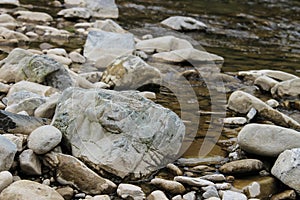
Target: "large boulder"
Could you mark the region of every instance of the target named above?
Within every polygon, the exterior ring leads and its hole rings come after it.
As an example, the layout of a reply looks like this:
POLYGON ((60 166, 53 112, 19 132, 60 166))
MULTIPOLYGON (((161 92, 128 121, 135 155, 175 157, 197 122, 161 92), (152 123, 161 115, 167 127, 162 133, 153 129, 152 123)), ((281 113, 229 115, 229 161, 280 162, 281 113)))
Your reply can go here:
POLYGON ((296 149, 287 150, 280 154, 275 163, 271 171, 272 174, 285 184, 292 188, 296 190, 299 195, 300 193, 300 178, 299 180, 300 174, 300 148, 294 148, 296 149))
POLYGON ((162 21, 161 24, 162 24, 172 29, 182 31, 201 30, 206 29, 207 27, 204 23, 197 20, 191 17, 177 16, 172 16, 162 21))
POLYGON ((53 125, 60 129, 63 134, 67 144, 71 145, 72 154, 76 157, 84 161, 97 171, 102 169, 122 178, 131 175, 130 178, 137 178, 141 176, 146 175, 164 166, 173 161, 177 158, 185 132, 185 127, 183 123, 177 115, 171 111, 141 96, 136 92, 132 91, 125 91, 119 92, 101 89, 94 89, 86 90, 78 88, 69 88, 63 92, 62 96, 57 106, 56 113, 54 117, 53 125))
POLYGON ((294 130, 281 127, 273 125, 255 124, 248 124, 239 132, 238 137, 238 143, 242 149, 250 153, 251 153, 263 156, 270 156, 274 157, 277 156, 284 151, 288 149, 296 148, 300 148, 300 132, 294 130))
POLYGON ((300 98, 300 78, 295 78, 297 79, 293 79, 281 82, 275 85, 271 90, 271 92, 273 96, 277 96, 281 98, 287 97, 290 98, 300 98))

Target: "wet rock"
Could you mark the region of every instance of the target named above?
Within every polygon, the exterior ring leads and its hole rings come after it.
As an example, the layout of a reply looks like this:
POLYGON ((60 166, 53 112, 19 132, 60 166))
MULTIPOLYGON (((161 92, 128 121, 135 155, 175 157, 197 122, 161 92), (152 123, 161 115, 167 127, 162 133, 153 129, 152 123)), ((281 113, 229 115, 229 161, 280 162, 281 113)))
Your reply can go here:
POLYGON ((284 191, 278 194, 272 196, 271 199, 272 200, 286 200, 284 199, 289 200, 287 199, 292 200, 296 200, 296 194, 294 190, 288 190, 284 191))
POLYGON ((103 31, 119 33, 124 33, 128 32, 126 31, 118 24, 114 21, 110 19, 105 19, 107 20, 96 20, 93 26, 94 28, 101 29, 103 31))
POLYGON ((274 80, 274 79, 267 76, 258 76, 260 77, 256 78, 254 84, 258 86, 263 90, 266 91, 270 91, 272 87, 273 88, 277 83, 279 83, 278 81, 274 80))
POLYGON ((13 163, 15 154, 16 154, 17 150, 17 148, 15 144, 6 138, 4 136, 0 135, 0 171, 2 171, 9 170, 11 167, 13 163))
POLYGON ((220 195, 222 198, 222 200, 247 200, 247 198, 244 194, 237 192, 226 190, 228 191, 220 191, 220 195))
POLYGON ((66 200, 71 200, 74 195, 74 191, 73 188, 72 188, 68 186, 67 186, 65 187, 64 187, 56 189, 57 192, 66 200))
POLYGON ((115 4, 115 0, 102 0, 98 1, 90 0, 85 0, 86 6, 86 7, 92 11, 92 16, 96 18, 118 18, 119 13, 117 5, 115 4))
POLYGON ((36 154, 44 154, 48 152, 58 145, 61 141, 62 137, 62 133, 56 128, 50 125, 47 125, 39 127, 32 132, 29 136, 27 140, 28 142, 28 148, 32 149, 36 154))
POLYGON ((57 127, 63 132, 64 136, 71 145, 74 156, 87 161, 96 168, 101 168, 120 177, 124 177, 130 174, 137 177, 141 175, 146 175, 155 170, 173 161, 179 151, 185 131, 184 125, 175 113, 142 97, 135 92, 131 91, 118 92, 114 91, 99 89, 85 90, 77 88, 71 88, 65 90, 57 106, 56 113, 54 118, 53 125, 57 127))
POLYGON ((127 89, 136 89, 142 86, 152 83, 160 84, 162 76, 159 70, 149 65, 144 61, 140 58, 135 56, 125 56, 117 59, 109 66, 107 68, 103 73, 101 81, 108 84, 113 87, 117 90, 127 89))
POLYGON ((13 182, 13 178, 12 174, 8 171, 1 171, 0 174, 0 192, 1 192, 13 182))
POLYGON ((121 184, 118 186, 117 193, 118 195, 124 199, 142 200, 146 199, 145 198, 145 195, 141 188, 137 186, 130 184, 121 184))
POLYGON ((182 176, 183 174, 183 173, 180 168, 175 165, 171 163, 169 163, 166 167, 171 173, 177 176, 182 176))
POLYGON ((245 79, 250 79, 254 81, 256 79, 261 76, 266 76, 275 79, 275 80, 284 81, 296 78, 300 78, 292 74, 287 73, 282 71, 272 70, 251 70, 249 71, 242 71, 238 72, 238 75, 247 78, 245 79))
POLYGON ((270 156, 274 157, 277 156, 284 151, 288 149, 300 147, 300 133, 294 130, 272 125, 256 124, 249 124, 244 127, 238 134, 238 143, 242 149, 250 153, 256 154, 262 156, 270 156))
POLYGON ((25 35, 22 33, 15 31, 13 31, 4 27, 0 27, 0 37, 1 35, 0 39, 1 39, 0 41, 12 42, 25 41, 29 41, 29 38, 25 35))
POLYGON ((61 95, 57 93, 52 95, 48 98, 47 98, 45 103, 40 105, 39 108, 38 106, 34 112, 34 116, 36 117, 47 118, 52 119, 52 118, 54 115, 56 107, 56 105, 60 96, 61 95))
POLYGON ((84 50, 83 54, 88 60, 95 61, 95 62, 103 57, 109 56, 110 61, 107 61, 108 64, 118 57, 132 54, 135 48, 134 36, 132 34, 128 33, 125 34, 101 31, 89 31, 88 36, 86 42, 84 46, 84 50))
POLYGON ((157 60, 162 60, 162 61, 179 63, 184 62, 193 62, 210 63, 219 62, 223 63, 224 60, 225 59, 220 56, 203 51, 191 48, 185 48, 187 49, 172 50, 174 51, 167 52, 163 52, 157 53, 153 55, 153 58, 157 60))
POLYGON ((152 179, 151 182, 149 182, 158 188, 162 189, 170 193, 175 194, 181 194, 185 192, 185 187, 180 183, 176 181, 172 181, 159 178, 156 178, 152 179))
POLYGON ((23 94, 27 93, 28 94, 36 94, 36 96, 45 97, 49 96, 53 94, 59 90, 57 90, 51 87, 42 85, 40 84, 27 81, 20 81, 12 86, 7 95, 7 97, 14 96, 12 95, 19 92, 23 92, 23 94))
POLYGON ((40 175, 42 174, 41 169, 41 163, 39 159, 35 153, 30 149, 27 149, 21 153, 19 157, 20 167, 22 172, 27 175, 40 175))
POLYGON ((14 199, 23 200, 33 199, 46 200, 64 200, 64 198, 58 193, 53 189, 50 187, 36 182, 25 180, 21 180, 13 183, 1 192, 0 197, 1 200, 10 200, 14 199))
POLYGON ((300 194, 300 178, 299 180, 300 172, 300 148, 294 148, 296 149, 287 150, 280 154, 272 168, 271 173, 281 181, 285 184, 289 186, 291 188, 295 189, 298 194, 300 194))
POLYGON ((16 15, 17 15, 17 19, 22 21, 35 22, 42 22, 44 23, 52 21, 53 19, 49 14, 41 12, 22 11, 18 11, 13 14, 16 15))
POLYGON ((50 121, 46 120, 47 119, 33 117, 24 115, 16 114, 0 110, 0 132, 3 133, 19 133, 27 135, 29 135, 32 131, 41 126, 46 125, 50 123, 50 121))
POLYGON ((147 53, 160 52, 167 52, 181 49, 185 49, 189 48, 193 49, 193 46, 186 40, 177 38, 173 36, 164 36, 162 37, 154 38, 152 39, 144 40, 137 42, 136 47, 137 50, 141 50, 147 53))
POLYGON ((59 16, 63 16, 65 18, 72 18, 89 19, 91 17, 91 13, 90 13, 89 9, 80 7, 74 7, 72 8, 64 9, 58 12, 57 15, 59 16))
POLYGON ((257 172, 263 169, 263 164, 260 160, 252 159, 242 159, 244 160, 239 160, 230 162, 223 165, 218 169, 223 173, 228 174, 237 174, 253 172, 257 172))
POLYGON ((206 29, 207 27, 204 23, 199 21, 195 19, 190 17, 178 16, 172 16, 162 21, 161 24, 162 24, 172 29, 182 31, 200 30, 206 29))
POLYGON ((224 124, 227 125, 242 125, 246 124, 248 120, 244 117, 227 117, 229 118, 224 118, 223 121, 224 124))
POLYGON ((17 21, 11 16, 7 14, 0 14, 0 27, 4 27, 8 29, 13 30, 18 26, 17 21))
POLYGON ((202 196, 204 196, 202 197, 206 199, 208 198, 215 197, 219 197, 219 195, 217 189, 213 186, 205 186, 207 187, 203 187, 201 188, 205 191, 202 196))
POLYGON ((24 147, 25 149, 26 136, 21 134, 2 134, 3 136, 15 144, 17 148, 18 153, 19 152, 23 151, 24 147))
POLYGON ((79 53, 75 52, 71 52, 69 55, 69 56, 72 61, 72 62, 77 63, 81 63, 81 64, 86 62, 86 58, 79 53))
POLYGON ((299 98, 300 96, 300 89, 299 91, 300 83, 300 78, 296 78, 298 79, 294 79, 281 82, 275 85, 271 90, 272 95, 277 97, 284 98, 288 98, 286 97, 293 98, 299 98))
POLYGON ((259 99, 245 92, 241 91, 235 91, 237 92, 233 92, 229 98, 228 103, 228 108, 236 112, 245 114, 246 113, 252 108, 256 109, 260 115, 278 125, 290 128, 300 129, 300 124, 296 121, 284 114, 274 109, 259 99))
POLYGON ((19 0, 0 0, 0 5, 7 5, 20 6, 19 0))
POLYGON ((183 184, 186 184, 191 186, 202 187, 213 185, 214 185, 214 183, 210 181, 199 178, 195 178, 182 176, 176 176, 174 179, 174 180, 183 184))
POLYGON ((56 173, 56 178, 58 182, 64 185, 71 185, 83 192, 93 195, 105 193, 111 194, 116 188, 115 184, 109 180, 101 177, 89 168, 83 163, 74 157, 72 156, 59 153, 52 153, 50 154, 46 154, 45 160, 51 167, 55 169, 56 173))
POLYGON ((152 192, 147 198, 147 200, 168 200, 168 199, 164 193, 165 192, 163 192, 159 190, 156 190, 152 192))

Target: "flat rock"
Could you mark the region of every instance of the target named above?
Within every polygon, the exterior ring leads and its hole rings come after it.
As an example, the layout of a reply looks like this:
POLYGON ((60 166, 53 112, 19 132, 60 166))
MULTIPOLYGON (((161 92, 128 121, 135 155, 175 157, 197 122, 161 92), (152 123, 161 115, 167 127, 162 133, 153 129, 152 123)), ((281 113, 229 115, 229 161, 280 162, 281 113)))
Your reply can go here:
POLYGON ((36 154, 44 154, 48 152, 58 145, 61 141, 62 137, 62 132, 55 127, 50 125, 46 125, 37 128, 31 133, 30 134, 27 140, 28 142, 28 148, 33 150, 36 154))
POLYGON ((41 163, 39 159, 35 153, 30 149, 27 149, 22 152, 19 157, 20 167, 22 172, 27 175, 42 175, 41 167, 41 163))
POLYGON ((56 105, 61 94, 57 93, 50 96, 50 97, 46 99, 46 102, 37 107, 34 112, 34 116, 36 117, 47 118, 52 119, 52 118, 54 115, 56 107, 56 105))
POLYGON ((267 76, 259 76, 259 77, 255 79, 254 84, 259 86, 262 90, 266 91, 270 91, 272 87, 273 88, 277 83, 280 83, 274 79, 267 76))
POLYGON ((11 167, 13 163, 15 155, 17 151, 17 148, 15 144, 6 138, 4 136, 0 135, 0 171, 9 170, 11 167))
POLYGON ((49 14, 41 12, 22 11, 18 11, 13 14, 18 16, 17 19, 19 20, 33 22, 43 22, 43 23, 52 21, 53 19, 49 14))
POLYGON ((247 123, 249 121, 244 117, 227 117, 229 118, 224 118, 223 121, 224 124, 227 125, 243 125, 247 123))
POLYGON ((7 14, 0 14, 0 27, 4 27, 10 29, 10 30, 14 30, 18 25, 17 22, 11 15, 7 14))
POLYGON ((295 189, 299 196, 300 192, 300 178, 299 180, 300 172, 300 148, 295 148, 293 149, 284 151, 284 152, 280 154, 272 168, 271 173, 282 182, 291 188, 295 189))
POLYGON ((150 183, 158 188, 162 189, 169 193, 174 194, 181 194, 185 192, 186 191, 184 186, 180 183, 176 181, 167 180, 159 178, 153 178, 150 183))
POLYGON ((201 30, 206 29, 207 27, 204 23, 197 20, 191 17, 177 16, 172 16, 162 21, 161 24, 162 24, 172 29, 180 31, 184 31, 201 30))
POLYGON ((0 5, 7 5, 20 6, 19 0, 0 0, 0 5))
POLYGON ((242 159, 244 160, 239 160, 230 162, 223 165, 218 169, 223 173, 228 174, 240 174, 244 173, 257 172, 263 169, 263 164, 260 160, 254 159, 242 159))
POLYGON ((65 18, 72 18, 89 19, 91 16, 91 14, 89 9, 80 7, 74 7, 72 8, 64 9, 58 12, 57 15, 62 16, 65 18))
POLYGON ((92 0, 85 0, 85 3, 86 7, 92 11, 92 16, 96 18, 118 18, 119 14, 118 8, 116 4, 115 5, 115 0, 100 0, 96 1, 92 0))
POLYGON ((117 59, 103 72, 101 81, 108 84, 116 90, 122 90, 126 89, 128 90, 132 89, 136 89, 145 85, 153 83, 159 84, 161 82, 162 76, 159 70, 149 65, 139 57, 131 55, 132 56, 124 56, 117 59))
POLYGON ((254 80, 261 76, 266 76, 274 79, 280 81, 284 81, 296 78, 300 78, 299 77, 292 74, 287 73, 282 71, 274 70, 251 70, 249 71, 242 71, 238 72, 238 76, 246 77, 248 79, 254 80))
POLYGON ((300 132, 294 130, 281 127, 273 125, 255 124, 248 124, 239 132, 238 137, 238 143, 242 149, 250 153, 256 154, 262 156, 268 156, 275 157, 284 151, 288 149, 296 148, 300 147, 300 132))
POLYGON ((10 200, 14 199, 23 200, 33 199, 44 200, 64 200, 64 198, 52 188, 48 186, 32 181, 24 180, 21 180, 14 182, 1 192, 0 197, 1 200, 10 200))
POLYGON ((190 48, 193 49, 193 46, 186 40, 174 37, 175 36, 165 36, 161 37, 151 39, 143 40, 137 42, 136 47, 137 50, 141 50, 148 53, 159 52, 167 52, 182 49, 186 49, 190 48))
POLYGON ((9 29, 4 27, 0 27, 0 31, 1 39, 0 41, 12 42, 21 41, 29 41, 29 38, 25 35, 22 33, 15 31, 9 29))
POLYGON ((5 137, 12 142, 17 146, 17 152, 22 152, 25 147, 26 140, 26 136, 22 134, 1 134, 5 137))
POLYGON ((117 194, 124 199, 142 200, 146 199, 145 198, 145 195, 141 188, 138 186, 137 186, 130 184, 123 184, 123 183, 119 185, 117 190, 117 194))
POLYGON ((60 129, 64 136, 71 146, 73 155, 88 162, 90 166, 94 166, 94 168, 101 168, 120 177, 131 175, 135 177, 140 177, 140 175, 146 175, 174 161, 180 149, 185 131, 184 125, 178 116, 171 111, 144 98, 133 91, 127 91, 119 92, 101 89, 95 89, 87 90, 75 88, 65 90, 57 106, 56 113, 54 118, 53 125, 60 129))
POLYGON ((75 52, 71 52, 69 55, 69 56, 72 61, 72 62, 79 63, 85 63, 86 62, 86 58, 79 53, 75 52))
POLYGON ((89 168, 83 163, 79 160, 72 156, 59 153, 53 153, 49 154, 46 154, 46 161, 51 167, 55 169, 56 174, 56 178, 58 182, 64 185, 71 185, 79 190, 88 194, 94 195, 98 194, 107 193, 109 194, 115 191, 116 185, 111 181, 107 179, 101 177, 89 168))
POLYGON ((204 179, 191 177, 181 176, 176 176, 174 179, 175 181, 185 184, 192 186, 201 187, 207 186, 214 185, 214 183, 210 181, 204 179))
POLYGON ((299 91, 300 83, 300 78, 295 78, 297 79, 293 79, 281 82, 275 85, 271 90, 272 95, 276 97, 283 98, 298 98, 299 100, 300 94, 300 89, 299 91))

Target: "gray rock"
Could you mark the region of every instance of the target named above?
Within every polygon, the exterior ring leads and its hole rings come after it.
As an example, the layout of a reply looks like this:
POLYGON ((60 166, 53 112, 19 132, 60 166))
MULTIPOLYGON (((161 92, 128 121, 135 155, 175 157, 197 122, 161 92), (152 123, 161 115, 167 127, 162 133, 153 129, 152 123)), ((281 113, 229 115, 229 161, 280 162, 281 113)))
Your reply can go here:
POLYGON ((153 178, 150 183, 158 188, 160 188, 168 192, 168 193, 175 194, 181 194, 185 192, 186 191, 184 186, 180 183, 176 181, 167 180, 159 178, 153 178))
POLYGON ((52 54, 47 54, 48 57, 58 62, 63 65, 70 66, 68 65, 72 64, 72 60, 66 57, 58 55, 52 54))
POLYGON ((81 77, 86 79, 87 80, 92 83, 96 83, 101 81, 101 78, 103 73, 101 72, 95 71, 97 72, 92 72, 82 73, 78 75, 81 76, 81 77))
POLYGON ((69 56, 72 61, 72 62, 79 63, 85 63, 86 62, 86 58, 79 53, 75 52, 71 52, 69 55, 69 56))
POLYGON ((220 191, 221 196, 220 194, 221 198, 222 196, 222 200, 247 200, 247 199, 246 195, 245 195, 241 193, 228 190, 226 191, 220 191))
POLYGON ((0 5, 7 5, 20 6, 19 0, 0 0, 0 5))
POLYGON ((204 179, 191 177, 181 176, 176 176, 174 179, 175 181, 185 184, 192 186, 201 187, 207 186, 214 185, 214 183, 210 181, 204 179))
POLYGON ((91 13, 90 13, 89 9, 80 7, 74 7, 72 8, 64 9, 58 12, 57 15, 62 16, 64 16, 64 18, 74 18, 89 19, 91 17, 91 13))
POLYGON ((0 174, 0 193, 13 182, 13 178, 12 174, 8 171, 1 171, 0 174))
POLYGON ((300 94, 300 89, 299 91, 300 83, 300 78, 295 78, 297 79, 293 79, 281 82, 275 85, 271 90, 272 95, 281 98, 299 98, 300 94))
POLYGON ((205 186, 207 187, 203 187, 201 188, 205 191, 202 196, 204 196, 202 197, 206 199, 208 198, 215 197, 219 197, 219 195, 217 189, 213 186, 205 186))
POLYGON ((47 99, 45 103, 40 105, 34 112, 34 116, 36 117, 47 118, 53 119, 52 118, 54 115, 56 107, 56 105, 60 96, 61 95, 57 93, 53 95, 52 95, 48 98, 47 99))
POLYGON ((110 196, 108 195, 96 195, 89 200, 111 200, 110 196))
POLYGON ((28 142, 28 148, 33 150, 36 154, 44 154, 48 152, 58 145, 61 141, 62 137, 62 135, 61 131, 54 127, 50 125, 47 125, 39 127, 32 132, 29 136, 27 140, 28 142))
POLYGON ((96 20, 93 27, 99 29, 101 29, 103 31, 119 33, 126 33, 126 31, 118 24, 114 21, 110 19, 105 19, 107 20, 96 20))
POLYGON ((85 0, 86 6, 89 9, 93 12, 92 16, 96 18, 118 18, 119 13, 117 5, 115 4, 115 0, 100 0, 96 1, 92 0, 85 0))
POLYGON ((186 200, 197 200, 196 193, 195 191, 190 191, 192 192, 189 192, 183 195, 183 199, 186 200))
POLYGON ((0 34, 2 39, 3 37, 4 41, 9 42, 28 41, 29 41, 29 38, 25 35, 22 33, 8 29, 4 27, 0 27, 0 34))
POLYGON ((242 71, 238 72, 238 75, 254 81, 256 79, 261 76, 266 76, 275 79, 275 80, 284 81, 296 78, 300 78, 299 77, 292 74, 287 73, 282 71, 272 70, 252 70, 248 71, 242 71))
POLYGON ((141 50, 148 53, 159 52, 167 52, 182 49, 193 48, 193 46, 186 40, 177 38, 173 36, 162 36, 164 37, 160 37, 146 40, 139 41, 136 45, 136 49, 139 50, 141 50))
POLYGON ((254 159, 244 159, 242 160, 232 161, 223 165, 219 168, 220 172, 227 174, 237 174, 253 172, 257 172, 263 169, 263 164, 260 160, 254 159))
POLYGON ((13 14, 18 16, 17 19, 19 20, 31 22, 43 22, 43 23, 52 21, 53 19, 49 14, 41 12, 22 11, 17 11, 13 14))
POLYGON ((1 200, 10 200, 14 199, 23 200, 33 199, 44 200, 64 200, 64 198, 52 188, 48 186, 32 181, 26 180, 25 180, 21 180, 14 182, 1 192, 0 197, 1 200))
POLYGON ((132 89, 136 89, 142 86, 147 84, 154 83, 158 84, 161 82, 162 76, 159 70, 149 65, 140 58, 135 56, 127 56, 121 57, 117 59, 103 72, 101 81, 108 84, 113 87, 117 90, 132 89))
POLYGON ((252 108, 256 109, 260 115, 278 125, 290 128, 300 129, 300 124, 296 121, 284 114, 274 109, 259 99, 245 92, 241 91, 235 91, 237 92, 233 92, 229 98, 228 103, 228 108, 236 112, 245 114, 246 113, 252 108))
POLYGON ((244 117, 227 117, 229 118, 224 118, 223 121, 224 124, 227 125, 242 125, 246 124, 248 120, 244 117))
POLYGON ((125 34, 101 31, 90 31, 87 38, 86 42, 84 46, 84 56, 89 60, 93 61, 97 61, 98 60, 100 56, 104 56, 108 55, 112 56, 110 60, 110 62, 114 60, 116 58, 120 56, 129 55, 135 50, 135 46, 134 37, 132 34, 128 33, 125 34))
POLYGON ((15 155, 17 151, 17 148, 15 144, 6 138, 4 136, 0 135, 0 171, 2 171, 9 170, 11 167, 13 163, 15 155))
POLYGON ((296 149, 287 150, 280 154, 272 168, 271 173, 281 181, 285 184, 294 189, 295 189, 298 194, 300 194, 300 178, 299 180, 300 174, 300 148, 294 148, 296 149))
POLYGON ((86 6, 86 4, 85 0, 64 0, 64 3, 66 7, 78 6, 82 7, 86 6))
POLYGON ((168 199, 164 193, 165 192, 163 192, 159 190, 156 190, 152 192, 151 193, 147 198, 147 200, 168 200, 168 199))
POLYGON ((101 177, 76 158, 72 156, 59 153, 52 153, 50 154, 46 154, 45 159, 49 166, 55 170, 56 174, 56 178, 58 182, 64 185, 71 185, 84 193, 93 195, 105 193, 111 194, 116 188, 115 184, 109 180, 101 177))
POLYGON ((182 31, 200 30, 206 29, 207 27, 204 23, 199 21, 195 19, 190 17, 178 16, 172 16, 162 21, 161 24, 162 24, 172 29, 182 31))
POLYGON ((1 134, 5 137, 12 142, 17 146, 17 151, 19 152, 23 151, 24 147, 25 149, 26 136, 22 134, 1 134))
POLYGON ((208 180, 214 182, 219 182, 226 181, 226 179, 224 175, 222 174, 210 174, 212 175, 207 175, 199 177, 202 179, 208 180))
POLYGON ((141 188, 138 186, 137 186, 130 184, 123 184, 123 183, 119 185, 117 190, 117 194, 124 199, 140 200, 144 200, 145 199, 145 195, 141 188))
POLYGON ((244 193, 246 194, 248 198, 252 198, 257 197, 261 194, 260 184, 257 182, 252 182, 252 183, 244 188, 243 189, 244 193))
POLYGON ((4 27, 9 29, 11 30, 15 30, 15 29, 17 26, 18 25, 16 20, 11 16, 7 14, 0 14, 0 27, 4 27))
POLYGON ((42 174, 41 167, 41 163, 39 159, 35 153, 30 149, 27 149, 22 152, 19 157, 20 167, 22 172, 27 175, 40 175, 42 174))
POLYGON ((227 190, 231 189, 232 185, 229 183, 217 183, 214 185, 217 190, 227 190))
POLYGON ((274 99, 270 99, 265 102, 265 103, 273 108, 276 108, 280 105, 279 102, 274 99))
POLYGON ((272 88, 279 82, 275 80, 274 79, 267 76, 258 76, 260 77, 256 78, 254 84, 259 86, 262 90, 266 91, 270 91, 271 89, 272 88))
POLYGON ((272 125, 254 124, 248 124, 239 132, 238 137, 238 143, 242 149, 250 153, 256 154, 262 156, 268 156, 275 157, 287 149, 296 148, 300 147, 300 133, 294 130, 272 125))
POLYGON ((118 92, 114 91, 99 89, 86 90, 77 88, 71 88, 64 91, 56 109, 53 125, 60 129, 72 148, 72 152, 75 157, 85 160, 92 166, 98 169, 101 168, 120 177, 131 175, 138 177, 141 175, 145 175, 174 161, 180 149, 185 131, 185 127, 177 115, 171 111, 140 96, 137 92, 129 91, 118 92))
MULTIPOLYGON (((42 85, 40 84, 27 81, 21 81, 19 82, 18 82, 12 86, 7 95, 7 97, 9 97, 16 93, 25 91, 27 93, 26 97, 30 97, 28 96, 30 93, 32 97, 46 97, 51 95, 54 93, 58 92, 58 90, 54 88, 47 86, 42 85), (36 95, 33 95, 31 94, 35 94, 36 95)), ((15 102, 15 101, 16 100, 12 101, 15 102)), ((19 96, 21 97, 23 96, 19 96)), ((22 99, 24 98, 20 98, 22 99)))

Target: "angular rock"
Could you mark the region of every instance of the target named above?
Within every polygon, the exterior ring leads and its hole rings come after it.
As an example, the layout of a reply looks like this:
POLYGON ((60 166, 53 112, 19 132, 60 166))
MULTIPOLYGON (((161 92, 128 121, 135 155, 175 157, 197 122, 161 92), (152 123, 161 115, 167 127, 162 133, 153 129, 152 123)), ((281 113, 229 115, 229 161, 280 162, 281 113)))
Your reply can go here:
POLYGON ((266 91, 270 91, 272 87, 273 88, 277 83, 279 83, 278 81, 274 80, 274 79, 267 76, 260 76, 256 79, 255 80, 254 84, 259 86, 262 90, 266 91))
POLYGON ((52 153, 50 154, 46 154, 46 161, 51 167, 55 169, 56 173, 56 178, 58 182, 64 185, 71 185, 79 190, 88 194, 94 195, 99 194, 106 193, 110 194, 116 189, 116 185, 111 181, 103 178, 90 169, 84 164, 80 161, 72 156, 59 153, 52 153))
POLYGON ((259 196, 261 192, 260 185, 260 184, 256 182, 252 182, 252 183, 243 189, 244 193, 246 194, 248 198, 254 198, 259 196))
POLYGON ((14 199, 23 200, 35 199, 42 200, 64 200, 64 198, 58 193, 53 189, 50 187, 33 181, 25 180, 20 180, 15 182, 14 182, 1 192, 0 197, 1 200, 10 200, 14 199))
POLYGON ((207 28, 207 27, 204 23, 197 20, 191 17, 177 16, 172 16, 162 21, 161 24, 162 24, 172 29, 180 31, 185 31, 198 30, 202 30, 207 28))
POLYGON ((60 129, 72 148, 72 152, 75 157, 85 160, 92 166, 97 169, 101 168, 120 177, 131 175, 138 177, 141 175, 145 175, 174 161, 180 149, 185 131, 184 125, 177 115, 171 111, 140 96, 137 92, 129 91, 118 92, 114 91, 99 89, 86 90, 77 88, 72 88, 65 90, 57 106, 56 113, 54 118, 53 125, 60 129))
POLYGON ((46 119, 33 117, 24 115, 16 114, 0 110, 0 132, 3 133, 19 133, 23 134, 28 135, 34 130, 39 127, 50 123, 50 121, 46 119))
POLYGON ((210 181, 199 178, 188 177, 182 176, 176 176, 174 179, 175 181, 185 184, 192 186, 201 187, 207 186, 214 185, 214 183, 210 181))
POLYGON ((17 151, 17 148, 15 144, 6 138, 4 136, 0 135, 0 171, 2 171, 9 170, 11 167, 13 163, 15 155, 17 151))
POLYGON ((115 4, 115 0, 100 0, 96 1, 92 0, 85 0, 86 6, 89 9, 93 12, 92 16, 96 18, 118 18, 119 13, 117 5, 115 4))
POLYGON ((61 141, 62 137, 62 135, 61 131, 54 127, 50 125, 47 125, 39 127, 32 132, 30 134, 27 140, 28 142, 27 147, 28 145, 28 148, 33 150, 36 154, 44 154, 48 152, 58 145, 61 141))
POLYGON ((57 192, 66 200, 71 200, 73 198, 74 194, 74 189, 69 186, 65 186, 67 187, 64 187, 56 189, 57 192))
POLYGON ((281 98, 300 98, 300 89, 299 91, 300 83, 300 78, 295 78, 297 79, 293 79, 281 82, 275 85, 271 90, 272 95, 281 98))
POLYGON ((0 27, 1 42, 2 41, 10 42, 23 41, 29 41, 29 38, 25 35, 22 33, 8 29, 4 27, 0 27))
POLYGON ((13 178, 12 174, 8 171, 1 171, 0 174, 0 193, 13 182, 13 178))
POLYGON ((159 190, 156 190, 152 192, 147 198, 147 200, 168 200, 168 199, 164 193, 165 192, 163 192, 159 190))
POLYGON ((169 193, 174 194, 181 194, 185 192, 186 191, 184 186, 180 183, 176 181, 172 181, 159 178, 153 178, 150 183, 158 188, 162 189, 169 193))
POLYGON ((239 174, 244 173, 257 172, 263 169, 263 164, 260 160, 254 159, 242 159, 244 160, 239 160, 230 162, 223 165, 219 168, 220 172, 227 174, 239 174))
POLYGON ((247 199, 246 195, 245 195, 241 193, 228 190, 226 191, 220 191, 221 196, 220 194, 221 198, 222 196, 222 200, 247 200, 247 199))
POLYGON ((45 103, 40 105, 34 112, 34 116, 36 117, 47 118, 52 119, 52 118, 54 115, 57 103, 60 96, 61 95, 57 93, 52 95, 46 100, 46 102, 45 103))
POLYGON ((141 188, 138 186, 137 186, 130 184, 123 184, 123 183, 119 185, 117 190, 117 194, 124 199, 142 200, 146 199, 145 198, 145 195, 141 188))
POLYGON ((300 129, 300 124, 296 121, 284 114, 274 109, 259 99, 245 92, 241 91, 235 91, 237 92, 233 92, 229 98, 228 103, 228 108, 236 112, 245 114, 246 113, 252 108, 256 109, 260 115, 278 125, 290 128, 299 129, 300 129))
POLYGON ((84 46, 84 50, 83 55, 89 60, 93 61, 97 61, 101 56, 107 56, 105 55, 113 56, 110 58, 110 62, 114 60, 116 58, 120 56, 130 55, 135 50, 135 46, 134 37, 132 34, 128 33, 117 33, 101 31, 90 31, 87 38, 86 42, 84 46))
POLYGON ((185 49, 189 48, 193 49, 193 46, 186 40, 177 38, 173 36, 162 36, 164 37, 160 37, 146 40, 139 41, 136 45, 136 49, 139 50, 141 50, 148 53, 159 52, 167 52, 181 49, 185 49))
POLYGON ((196 198, 196 192, 194 191, 190 191, 192 192, 189 192, 183 195, 183 199, 190 200, 196 200, 197 196, 196 198))
POLYGON ((24 147, 25 149, 26 136, 22 134, 1 134, 5 137, 12 142, 17 146, 17 151, 19 152, 23 151, 24 147))
POLYGON ((18 11, 13 14, 18 16, 17 19, 19 20, 33 22, 43 22, 43 23, 52 21, 53 19, 49 14, 41 12, 22 11, 18 11))
POLYGON ((40 175, 42 174, 41 167, 41 163, 39 159, 35 153, 30 149, 27 149, 21 153, 19 157, 20 167, 22 172, 27 175, 40 175))
POLYGON ((294 130, 272 125, 256 124, 248 124, 239 132, 238 137, 238 143, 242 149, 250 153, 256 154, 262 156, 268 156, 275 157, 287 149, 298 148, 300 147, 300 132, 294 130))
POLYGON ((64 9, 58 12, 57 15, 59 16, 63 16, 65 18, 76 18, 85 19, 89 19, 91 16, 90 10, 86 8, 77 7, 73 7, 73 8, 64 9))
POLYGON ((9 29, 14 30, 17 26, 18 25, 16 20, 11 16, 7 14, 0 14, 0 27, 4 27, 9 29))
POLYGON ((154 54, 153 57, 155 59, 164 61, 169 62, 181 63, 182 62, 189 62, 212 63, 219 62, 217 63, 222 63, 224 62, 224 58, 220 56, 203 51, 191 48, 185 48, 187 49, 172 50, 174 51, 166 52, 162 52, 154 54))
POLYGON ((272 168, 271 173, 282 182, 287 185, 291 188, 295 189, 299 196, 300 192, 300 178, 299 180, 300 174, 300 148, 295 148, 293 149, 284 151, 284 152, 280 154, 272 168))
POLYGON ((114 21, 110 19, 105 19, 107 20, 96 20, 93 27, 99 29, 101 29, 103 31, 119 33, 126 33, 126 31, 118 24, 114 21))
POLYGON ((153 83, 159 84, 161 82, 162 76, 159 70, 149 65, 140 58, 135 56, 127 56, 121 57, 117 59, 103 72, 101 81, 108 84, 116 90, 123 90, 138 89, 138 88, 148 84, 153 83))
POLYGON ((89 200, 111 200, 110 196, 108 195, 95 195, 94 197, 89 200))
POLYGON ((20 6, 19 0, 0 0, 0 5, 7 5, 20 6))
POLYGON ((203 187, 201 188, 205 191, 202 196, 206 199, 213 197, 219 197, 219 195, 217 189, 213 186, 205 186, 207 187, 203 187))

